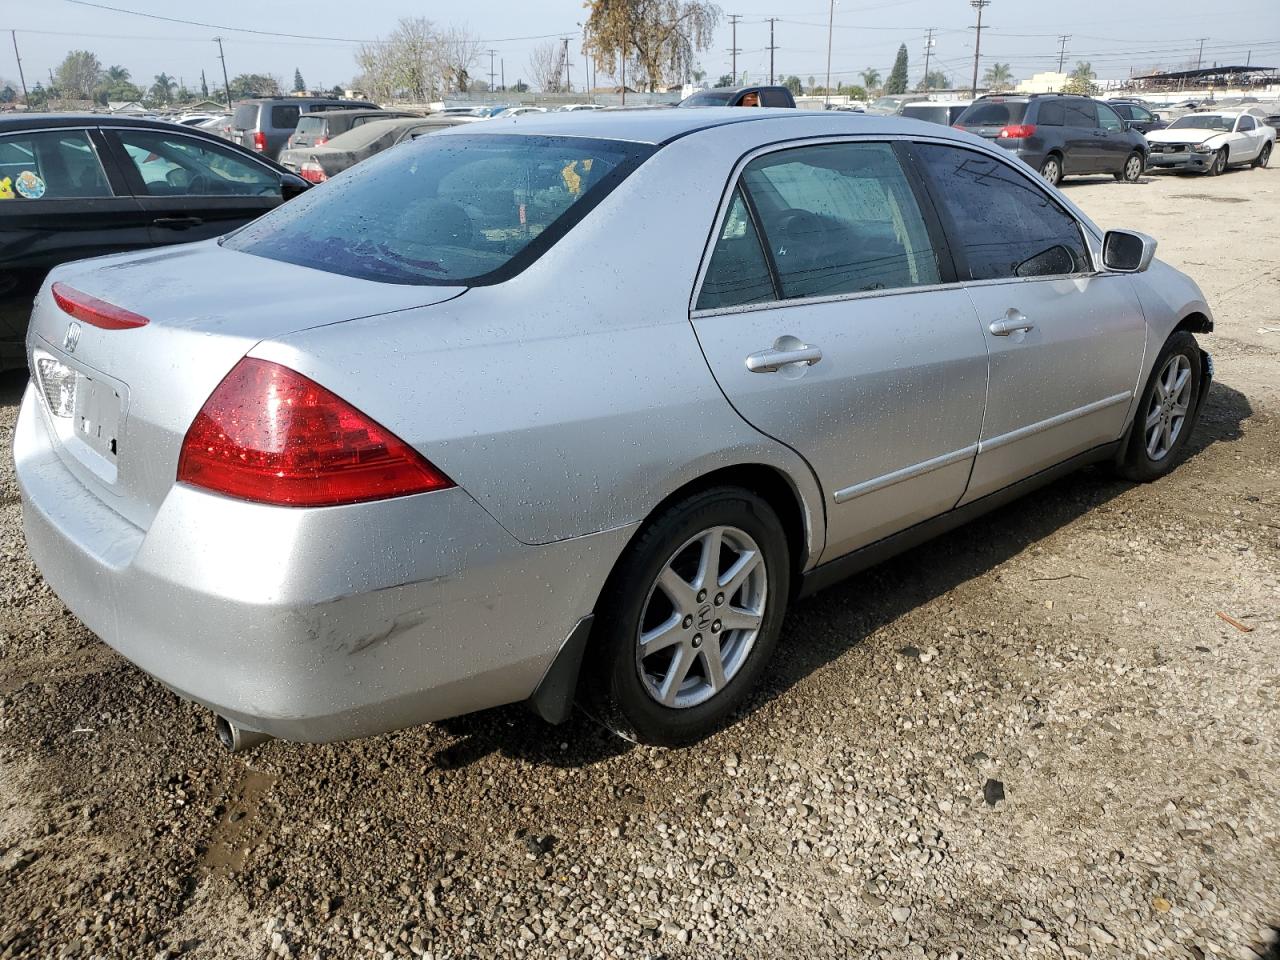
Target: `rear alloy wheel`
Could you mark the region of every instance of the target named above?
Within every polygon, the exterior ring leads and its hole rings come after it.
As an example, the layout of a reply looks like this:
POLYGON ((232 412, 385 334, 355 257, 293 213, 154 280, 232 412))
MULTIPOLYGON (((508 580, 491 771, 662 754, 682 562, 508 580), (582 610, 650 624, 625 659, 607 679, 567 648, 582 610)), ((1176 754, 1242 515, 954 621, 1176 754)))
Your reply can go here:
POLYGON ((1227 163, 1227 156, 1225 148, 1217 151, 1211 164, 1206 172, 1208 176, 1217 176, 1221 174, 1225 171, 1227 163))
POLYGON ((769 504, 748 490, 726 487, 709 490, 674 505, 650 523, 629 548, 599 600, 582 691, 602 722, 625 738, 652 744, 677 745, 691 742, 716 731, 755 686, 772 653, 781 626, 790 585, 788 547, 781 523, 769 504))
POLYGON ((1252 165, 1255 169, 1260 168, 1267 168, 1272 150, 1272 144, 1269 142, 1264 145, 1257 158, 1254 160, 1252 165))
POLYGON ((1144 170, 1144 160, 1140 152, 1134 151, 1126 160, 1121 172, 1115 174, 1116 179, 1124 182, 1133 183, 1138 182, 1144 170))
POLYGON ((1201 378, 1201 354, 1195 338, 1189 332, 1179 331, 1171 335, 1160 352, 1137 408, 1127 447, 1119 466, 1121 475, 1135 481, 1146 482, 1167 474, 1177 462, 1197 418, 1201 378))
POLYGON ((1062 178, 1062 166, 1061 159, 1056 155, 1051 155, 1045 159, 1040 169, 1040 174, 1045 181, 1054 186, 1058 186, 1062 178))

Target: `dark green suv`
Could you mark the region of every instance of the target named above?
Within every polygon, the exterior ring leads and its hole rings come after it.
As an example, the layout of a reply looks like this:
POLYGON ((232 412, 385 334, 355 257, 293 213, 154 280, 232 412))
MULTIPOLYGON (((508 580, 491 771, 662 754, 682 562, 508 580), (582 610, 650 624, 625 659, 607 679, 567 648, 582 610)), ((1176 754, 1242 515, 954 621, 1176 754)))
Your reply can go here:
POLYGON ((1028 95, 989 95, 976 100, 955 122, 955 126, 997 143, 1014 153, 1055 186, 1067 175, 1111 173, 1119 180, 1136 182, 1145 169, 1148 147, 1145 137, 1106 104, 1085 96, 1065 94, 1032 94, 1028 95))

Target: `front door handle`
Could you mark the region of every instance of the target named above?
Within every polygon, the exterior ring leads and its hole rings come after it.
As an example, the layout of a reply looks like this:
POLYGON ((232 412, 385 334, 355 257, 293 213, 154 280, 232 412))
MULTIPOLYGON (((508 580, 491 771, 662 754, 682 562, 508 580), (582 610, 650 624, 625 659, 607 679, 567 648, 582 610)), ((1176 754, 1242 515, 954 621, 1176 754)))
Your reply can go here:
POLYGON ((201 218, 193 216, 185 216, 183 217, 171 217, 159 218, 152 221, 153 225, 165 227, 173 229, 185 229, 189 227, 200 226, 204 222, 201 218))
POLYGON ((748 371, 760 373, 777 372, 793 364, 814 365, 822 359, 822 352, 819 347, 803 343, 794 337, 787 336, 778 338, 772 348, 750 354, 746 359, 748 371))
POLYGON ((1014 333, 1021 332, 1026 332, 1034 329, 1034 325, 1020 312, 1015 309, 1010 309, 1005 316, 992 322, 988 328, 991 334, 995 336, 1009 336, 1014 333))

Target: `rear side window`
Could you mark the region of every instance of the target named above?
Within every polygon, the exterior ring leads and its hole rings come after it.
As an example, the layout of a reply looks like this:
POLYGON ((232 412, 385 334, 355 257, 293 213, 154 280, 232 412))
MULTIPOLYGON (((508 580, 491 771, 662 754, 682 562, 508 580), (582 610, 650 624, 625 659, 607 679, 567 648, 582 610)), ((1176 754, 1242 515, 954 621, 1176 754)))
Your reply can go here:
POLYGON ((421 137, 410 147, 387 151, 361 163, 361 176, 339 178, 312 190, 224 239, 230 249, 339 274, 392 283, 435 285, 496 283, 520 271, 552 245, 652 152, 652 147, 612 140, 502 135, 421 137))
POLYGON ((1097 126, 1097 120, 1093 102, 1078 100, 1064 101, 1065 118, 1064 125, 1071 127, 1093 128, 1097 126))
POLYGON ((774 292, 771 277, 758 234, 749 214, 740 187, 735 190, 732 202, 713 253, 696 305, 697 309, 711 309, 773 300, 774 292))
POLYGON ((1051 101, 1038 104, 1036 124, 1046 126, 1064 126, 1065 112, 1062 101, 1051 101))
POLYGON ((233 129, 246 130, 253 130, 257 128, 259 108, 259 104, 243 104, 235 108, 232 123, 233 129))
POLYGON ((86 132, 77 129, 8 135, 0 138, 0 206, 10 202, 101 197, 111 197, 112 193, 102 166, 86 132))
POLYGON ((1021 123, 1026 109, 1026 102, 984 101, 972 105, 961 116, 958 122, 965 126, 1001 126, 1021 123))
POLYGON ((300 117, 299 107, 294 105, 286 105, 284 106, 272 106, 271 111, 271 129, 294 129, 300 117))
POLYGON ((949 223, 949 230, 970 280, 1067 275, 1089 271, 1091 262, 1078 224, 1036 183, 1004 163, 970 150, 918 143, 911 148, 924 165, 949 223))
POLYGON ((785 299, 827 296, 939 283, 939 269, 922 216, 892 147, 881 142, 814 146, 785 150, 753 160, 744 171, 742 181, 758 212, 761 227, 776 267, 781 296, 785 299))

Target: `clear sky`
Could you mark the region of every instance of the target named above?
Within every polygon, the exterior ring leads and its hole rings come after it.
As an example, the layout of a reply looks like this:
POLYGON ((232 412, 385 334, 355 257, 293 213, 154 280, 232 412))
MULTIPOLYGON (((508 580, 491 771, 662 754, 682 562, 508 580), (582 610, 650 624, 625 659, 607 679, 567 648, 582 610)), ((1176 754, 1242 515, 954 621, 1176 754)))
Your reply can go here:
MULTIPOLYGON (((507 83, 528 76, 528 53, 542 35, 571 36, 574 88, 583 80, 578 25, 586 15, 581 0, 471 0, 420 6, 400 0, 229 0, 205 4, 175 3, 170 0, 101 0, 111 6, 232 27, 336 38, 332 40, 293 39, 167 22, 75 5, 68 0, 6 1, 3 30, 16 29, 28 83, 44 80, 69 49, 92 49, 105 65, 122 64, 144 88, 162 70, 196 89, 203 69, 212 88, 222 77, 213 35, 223 34, 229 73, 273 73, 290 82, 296 66, 310 87, 347 83, 356 71, 351 40, 373 39, 388 33, 401 16, 424 16, 438 23, 465 26, 504 64, 507 83)), ((1202 37, 1204 62, 1280 65, 1280 0, 1167 0, 1145 6, 1102 0, 993 0, 984 12, 982 63, 1008 62, 1017 78, 1058 67, 1059 35, 1067 34, 1066 63, 1088 59, 1102 80, 1124 77, 1133 68, 1194 66, 1202 37)), ((908 45, 913 83, 922 75, 926 30, 935 29, 931 68, 943 69, 956 85, 966 85, 972 74, 975 12, 966 0, 837 1, 832 59, 833 81, 857 82, 859 72, 871 65, 887 75, 899 44, 908 45)), ((828 6, 821 0, 733 0, 722 7, 726 16, 713 47, 700 55, 702 66, 713 80, 730 69, 728 13, 742 15, 737 28, 738 68, 752 79, 768 78, 769 17, 775 17, 775 72, 822 80, 825 74, 828 6)), ((0 80, 17 81, 17 70, 8 36, 0 46, 0 80)), ((484 77, 490 68, 487 51, 474 71, 484 77)))

